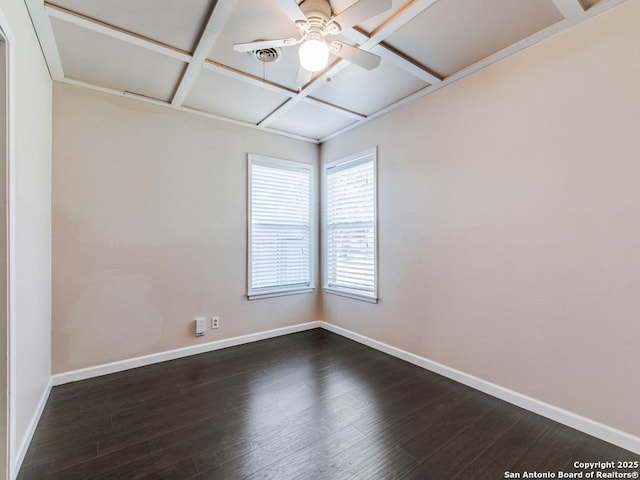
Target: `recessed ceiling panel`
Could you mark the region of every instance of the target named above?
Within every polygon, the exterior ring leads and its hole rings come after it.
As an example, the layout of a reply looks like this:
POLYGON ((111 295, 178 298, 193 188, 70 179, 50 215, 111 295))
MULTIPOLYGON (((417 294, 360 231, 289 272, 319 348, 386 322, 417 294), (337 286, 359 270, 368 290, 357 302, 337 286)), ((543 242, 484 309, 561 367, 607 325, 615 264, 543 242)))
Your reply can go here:
POLYGON ((51 20, 66 77, 110 89, 135 93, 164 101, 171 99, 185 66, 182 62, 142 48, 56 19, 51 20))
POLYGON ((95 0, 91 1, 83 0, 54 0, 49 3, 134 33, 183 50, 191 52, 195 47, 213 5, 212 0, 121 0, 117 1, 95 0))
POLYGON ((335 104, 352 111, 363 114, 369 115, 422 88, 428 86, 428 84, 396 66, 389 60, 383 59, 378 67, 373 70, 369 71, 355 65, 350 66, 339 73, 317 90, 313 92, 313 96, 328 103, 335 104))
POLYGON ((318 139, 322 138, 355 122, 353 118, 347 117, 318 106, 312 105, 308 103, 302 102, 289 109, 268 127, 275 129, 292 133, 307 137, 318 139))
POLYGON ((440 0, 384 41, 388 44, 443 76, 448 76, 563 19, 560 13, 551 0, 440 0))
MULTIPOLYGON (((359 25, 360 29, 364 30, 365 32, 370 33, 377 29, 391 17, 403 8, 409 3, 412 3, 408 0, 392 0, 392 7, 388 10, 363 22, 359 25)), ((339 14, 347 8, 354 4, 356 0, 331 0, 332 9, 335 14, 339 14)))
POLYGON ((284 96, 214 72, 202 70, 184 102, 185 106, 208 112, 228 118, 241 120, 255 125, 289 98, 284 96))

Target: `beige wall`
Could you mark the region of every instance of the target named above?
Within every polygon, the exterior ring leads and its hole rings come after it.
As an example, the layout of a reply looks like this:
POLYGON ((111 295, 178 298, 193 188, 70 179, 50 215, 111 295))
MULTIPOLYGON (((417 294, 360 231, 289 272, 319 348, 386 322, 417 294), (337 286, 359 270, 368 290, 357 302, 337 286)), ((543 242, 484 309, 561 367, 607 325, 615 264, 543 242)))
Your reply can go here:
POLYGON ((24 3, 12 0, 0 0, 0 10, 14 38, 14 50, 15 70, 9 74, 14 83, 15 134, 13 147, 15 154, 13 194, 15 255, 12 260, 15 270, 15 281, 13 285, 14 336, 13 355, 15 409, 11 414, 14 421, 13 455, 11 461, 15 463, 18 450, 23 446, 50 378, 51 337, 50 328, 51 305, 51 80, 24 3))
POLYGON ((201 343, 317 320, 316 293, 251 301, 246 300, 246 212, 247 156, 248 152, 317 164, 318 146, 303 142, 63 84, 54 85, 53 262, 53 372, 63 372, 201 343), (220 315, 221 328, 197 339, 193 334, 193 319, 198 315, 220 315))
POLYGON ((640 383, 638 379, 640 324, 640 187, 640 54, 640 1, 634 0, 373 122, 323 144, 321 158, 326 162, 377 144, 379 148, 379 305, 373 305, 327 294, 323 298, 324 320, 414 353, 633 434, 640 435, 640 383))

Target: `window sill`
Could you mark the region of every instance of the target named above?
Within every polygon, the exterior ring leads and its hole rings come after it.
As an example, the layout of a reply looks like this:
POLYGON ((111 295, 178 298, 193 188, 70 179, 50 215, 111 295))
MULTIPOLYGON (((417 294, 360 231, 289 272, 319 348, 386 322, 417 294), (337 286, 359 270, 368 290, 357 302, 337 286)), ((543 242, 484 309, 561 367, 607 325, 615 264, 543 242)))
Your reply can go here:
POLYGON ((332 287, 323 287, 324 292, 336 295, 376 304, 378 303, 378 296, 372 296, 354 291, 344 289, 340 289, 332 287))
POLYGON ((294 288, 295 289, 277 290, 267 291, 256 293, 250 293, 246 296, 248 300, 254 300, 284 296, 295 295, 299 294, 312 293, 315 289, 315 287, 311 286, 310 287, 294 288))

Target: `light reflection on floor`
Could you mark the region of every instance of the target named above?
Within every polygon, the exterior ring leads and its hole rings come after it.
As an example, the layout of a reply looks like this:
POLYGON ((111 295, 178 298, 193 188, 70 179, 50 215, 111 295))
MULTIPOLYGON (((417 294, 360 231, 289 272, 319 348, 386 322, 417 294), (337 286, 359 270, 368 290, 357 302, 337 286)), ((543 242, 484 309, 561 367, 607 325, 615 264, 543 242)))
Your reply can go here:
POLYGON ((243 469, 247 476, 256 471, 251 458, 260 459, 278 453, 282 458, 271 467, 272 478, 278 478, 278 468, 290 475, 299 466, 307 472, 314 472, 314 477, 329 474, 332 466, 325 461, 329 458, 339 460, 341 454, 358 458, 351 450, 366 449, 367 455, 386 456, 388 451, 384 436, 369 431, 367 436, 359 431, 355 425, 359 419, 368 425, 379 425, 378 419, 383 418, 384 414, 379 408, 379 393, 372 388, 351 361, 303 352, 292 361, 281 364, 266 365, 260 373, 265 381, 252 382, 248 398, 243 437, 254 439, 247 447, 243 469), (278 437, 271 439, 264 437, 273 433, 274 424, 278 432, 278 437), (311 453, 303 448, 313 444, 314 448, 311 453), (289 452, 288 456, 282 457, 282 451, 289 452), (278 384, 287 385, 279 389, 278 384))

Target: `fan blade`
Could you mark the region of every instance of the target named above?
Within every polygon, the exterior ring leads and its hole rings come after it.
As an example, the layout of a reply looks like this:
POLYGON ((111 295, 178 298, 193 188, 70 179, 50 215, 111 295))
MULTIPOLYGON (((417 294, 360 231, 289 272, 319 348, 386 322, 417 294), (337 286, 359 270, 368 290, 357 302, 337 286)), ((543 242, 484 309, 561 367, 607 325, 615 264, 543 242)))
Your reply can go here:
POLYGON ((380 64, 381 58, 377 55, 371 53, 338 41, 335 41, 330 43, 333 48, 332 53, 350 62, 358 65, 368 70, 371 70, 375 68, 380 64))
POLYGON ((332 19, 332 23, 338 24, 341 32, 348 30, 354 26, 391 8, 392 4, 392 0, 359 0, 351 6, 332 19))
POLYGON ((276 2, 282 11, 290 18, 292 22, 302 21, 307 23, 307 19, 303 12, 300 8, 295 0, 276 0, 276 2))
POLYGON ((310 72, 305 69, 300 65, 299 66, 296 78, 296 84, 298 87, 300 89, 310 82, 312 78, 312 72, 310 72))
POLYGON ((285 38, 287 39, 266 40, 262 40, 251 42, 242 43, 238 43, 233 45, 234 50, 241 52, 249 52, 262 49, 280 47, 291 46, 300 42, 294 38, 285 38))

